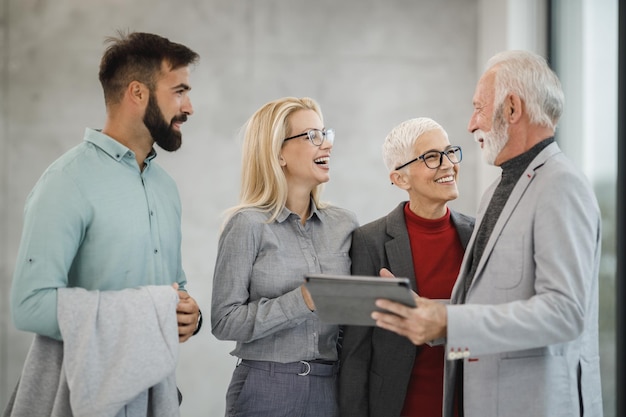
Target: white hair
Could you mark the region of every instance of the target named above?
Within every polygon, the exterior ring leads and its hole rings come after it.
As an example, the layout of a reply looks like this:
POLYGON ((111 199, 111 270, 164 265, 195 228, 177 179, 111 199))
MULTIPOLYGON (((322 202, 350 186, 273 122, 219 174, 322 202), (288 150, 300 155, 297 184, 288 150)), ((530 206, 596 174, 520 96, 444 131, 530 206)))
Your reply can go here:
POLYGON ((447 139, 448 136, 443 127, 433 120, 426 117, 420 117, 407 120, 393 128, 386 138, 383 145, 383 160, 389 172, 393 171, 396 167, 405 163, 412 154, 414 145, 418 138, 427 132, 434 130, 441 130, 447 139))
POLYGON ((552 71, 543 57, 528 51, 513 50, 499 53, 492 57, 487 63, 487 70, 493 69, 495 73, 495 92, 494 107, 496 108, 502 104, 508 94, 513 93, 519 96, 525 104, 531 123, 555 129, 563 111, 564 103, 564 96, 560 82, 556 74, 552 71))

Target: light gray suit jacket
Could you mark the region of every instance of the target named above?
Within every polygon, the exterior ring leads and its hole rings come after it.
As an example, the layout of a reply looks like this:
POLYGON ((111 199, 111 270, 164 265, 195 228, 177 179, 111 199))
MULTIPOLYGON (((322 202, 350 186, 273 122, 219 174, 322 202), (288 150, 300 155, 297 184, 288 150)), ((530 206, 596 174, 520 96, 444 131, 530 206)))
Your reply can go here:
MULTIPOLYGON (((598 275, 600 255, 601 219, 595 195, 587 180, 563 154, 556 143, 551 143, 533 160, 515 186, 491 234, 466 297, 465 305, 448 305, 447 359, 462 357, 462 361, 447 361, 444 398, 444 417, 452 416, 452 396, 456 366, 463 365, 463 394, 465 417, 557 417, 602 416, 602 409, 598 344, 598 275)), ((485 193, 478 211, 476 227, 468 246, 452 296, 452 304, 459 303, 465 277, 470 268, 475 236, 498 180, 485 193)))
MULTIPOLYGON (((340 383, 339 395, 340 399, 340 412, 342 417, 392 417, 399 416, 403 406, 416 355, 420 348, 412 344, 407 338, 377 327, 359 326, 346 326, 344 330, 343 345, 341 352, 340 383)), ((395 276, 410 278, 413 290, 417 289, 409 236, 405 220, 404 209, 404 201, 386 216, 360 227, 353 232, 351 249, 352 275, 378 275, 381 268, 388 268, 395 276)), ((474 224, 473 218, 451 210, 451 219, 455 226, 461 242, 465 249, 471 235, 474 224)))
POLYGON ((178 296, 171 286, 146 286, 115 291, 88 291, 82 288, 58 288, 58 307, 57 312, 63 341, 35 334, 20 380, 4 412, 3 417, 35 417, 39 416, 66 417, 178 417, 179 411, 175 376, 179 345, 176 312, 178 296))

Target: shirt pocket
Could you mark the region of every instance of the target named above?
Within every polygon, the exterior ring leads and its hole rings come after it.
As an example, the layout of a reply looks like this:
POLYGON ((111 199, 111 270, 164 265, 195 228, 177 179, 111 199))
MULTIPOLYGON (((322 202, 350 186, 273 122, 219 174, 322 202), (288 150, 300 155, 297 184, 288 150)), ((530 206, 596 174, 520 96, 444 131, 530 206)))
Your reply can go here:
POLYGON ((318 254, 320 267, 323 274, 333 274, 350 275, 351 260, 348 252, 341 252, 335 253, 323 252, 318 254))
POLYGON ((560 417, 571 417, 580 415, 572 406, 578 402, 573 400, 566 357, 561 356, 543 355, 537 356, 520 357, 513 359, 504 359, 500 361, 498 373, 498 405, 499 415, 503 417, 515 416, 560 417))

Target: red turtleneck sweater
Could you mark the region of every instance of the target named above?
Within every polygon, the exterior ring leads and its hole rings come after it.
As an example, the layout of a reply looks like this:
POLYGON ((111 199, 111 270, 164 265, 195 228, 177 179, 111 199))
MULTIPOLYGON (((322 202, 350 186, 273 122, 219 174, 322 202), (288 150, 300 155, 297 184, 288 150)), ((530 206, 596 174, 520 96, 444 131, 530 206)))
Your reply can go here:
MULTIPOLYGON (((449 208, 443 217, 435 220, 421 218, 410 211, 408 202, 404 210, 409 235, 418 295, 432 299, 443 299, 448 300, 459 271, 464 251, 455 227, 451 221, 449 208)), ((444 352, 444 347, 423 345, 416 356, 402 412, 402 417, 440 417, 442 412, 444 352)))

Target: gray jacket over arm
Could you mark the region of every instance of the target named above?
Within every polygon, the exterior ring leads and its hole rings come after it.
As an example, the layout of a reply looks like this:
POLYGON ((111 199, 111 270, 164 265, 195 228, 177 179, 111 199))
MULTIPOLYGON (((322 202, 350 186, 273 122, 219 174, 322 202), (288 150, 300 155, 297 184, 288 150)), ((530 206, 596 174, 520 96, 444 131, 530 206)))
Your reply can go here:
POLYGON ((178 354, 178 329, 176 316, 177 292, 168 286, 148 286, 118 291, 90 291, 80 288, 58 288, 58 316, 63 342, 40 335, 36 335, 26 360, 20 381, 4 413, 4 417, 27 417, 40 416, 63 417, 137 417, 150 416, 175 417, 179 415, 175 373, 178 354))

